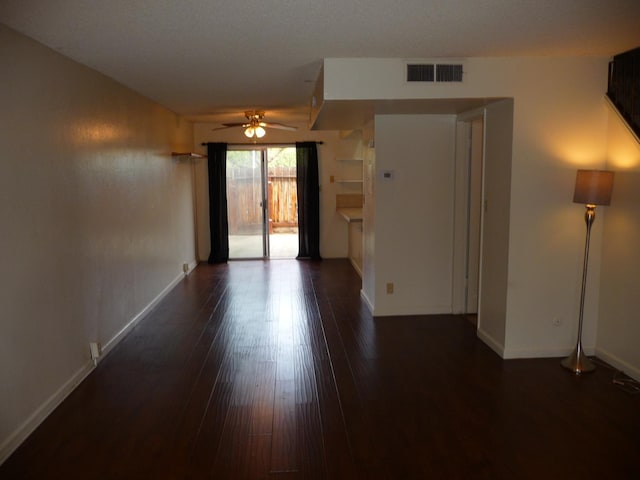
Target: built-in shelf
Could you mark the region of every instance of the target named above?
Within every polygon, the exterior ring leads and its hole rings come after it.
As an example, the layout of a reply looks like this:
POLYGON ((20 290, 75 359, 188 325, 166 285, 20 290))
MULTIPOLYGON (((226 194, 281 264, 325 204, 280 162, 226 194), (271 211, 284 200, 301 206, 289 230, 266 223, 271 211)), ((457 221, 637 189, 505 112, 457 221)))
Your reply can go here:
POLYGON ((335 160, 340 164, 340 172, 334 182, 341 185, 348 190, 352 190, 355 188, 361 189, 363 184, 362 171, 363 159, 357 158, 339 158, 335 160))
POLYGON ((186 160, 204 158, 204 155, 192 152, 172 152, 171 155, 174 158, 178 160, 186 160))
POLYGON ((362 222, 362 207, 358 208, 337 208, 336 210, 338 214, 342 216, 343 219, 349 223, 354 222, 362 222))

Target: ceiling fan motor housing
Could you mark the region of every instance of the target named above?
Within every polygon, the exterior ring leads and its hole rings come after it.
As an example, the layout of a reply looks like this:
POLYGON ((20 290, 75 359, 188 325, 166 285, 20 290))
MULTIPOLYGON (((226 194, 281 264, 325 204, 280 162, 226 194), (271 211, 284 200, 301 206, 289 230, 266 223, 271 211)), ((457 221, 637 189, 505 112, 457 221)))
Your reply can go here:
POLYGON ((255 126, 259 125, 262 120, 263 120, 265 113, 264 111, 252 110, 254 111, 245 111, 245 116, 248 120, 251 126, 255 126))

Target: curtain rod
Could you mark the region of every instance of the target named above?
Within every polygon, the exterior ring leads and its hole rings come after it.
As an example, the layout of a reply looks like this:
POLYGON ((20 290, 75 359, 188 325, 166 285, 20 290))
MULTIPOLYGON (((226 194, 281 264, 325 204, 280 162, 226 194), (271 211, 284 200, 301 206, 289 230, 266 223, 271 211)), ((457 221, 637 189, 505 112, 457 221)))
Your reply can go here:
MULTIPOLYGON (((227 145, 232 146, 274 146, 291 145, 295 145, 296 142, 274 142, 272 143, 267 142, 263 143, 230 143, 227 145)), ((321 145, 325 142, 322 141, 309 142, 314 143, 321 145)), ((202 142, 200 146, 206 146, 208 142, 202 142)), ((300 142, 303 143, 305 142, 300 142)))

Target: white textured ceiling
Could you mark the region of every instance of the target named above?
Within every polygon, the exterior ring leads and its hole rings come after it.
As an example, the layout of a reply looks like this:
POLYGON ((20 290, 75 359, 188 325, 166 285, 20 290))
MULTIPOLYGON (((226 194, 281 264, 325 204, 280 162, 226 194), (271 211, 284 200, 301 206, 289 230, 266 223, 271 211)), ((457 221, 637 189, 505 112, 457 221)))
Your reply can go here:
POLYGON ((610 55, 640 46, 640 0, 234 0, 0 0, 0 22, 66 55, 107 75, 176 112, 195 120, 241 121, 244 109, 263 108, 271 121, 304 121, 308 116, 309 99, 323 57, 393 57, 412 58, 533 55, 537 56, 610 55))

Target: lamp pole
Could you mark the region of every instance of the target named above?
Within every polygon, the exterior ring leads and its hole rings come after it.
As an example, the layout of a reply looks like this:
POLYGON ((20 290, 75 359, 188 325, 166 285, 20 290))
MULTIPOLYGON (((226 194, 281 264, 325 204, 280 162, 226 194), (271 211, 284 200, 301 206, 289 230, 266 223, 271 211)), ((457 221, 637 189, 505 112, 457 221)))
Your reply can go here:
POLYGON ((587 204, 585 214, 586 232, 586 236, 584 252, 583 269, 580 302, 578 326, 577 344, 571 355, 561 361, 561 365, 576 374, 588 373, 595 370, 595 364, 584 354, 581 341, 583 324, 584 305, 586 288, 587 274, 589 251, 591 227, 595 219, 595 205, 587 204))

